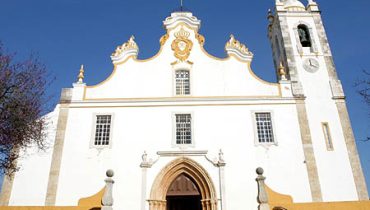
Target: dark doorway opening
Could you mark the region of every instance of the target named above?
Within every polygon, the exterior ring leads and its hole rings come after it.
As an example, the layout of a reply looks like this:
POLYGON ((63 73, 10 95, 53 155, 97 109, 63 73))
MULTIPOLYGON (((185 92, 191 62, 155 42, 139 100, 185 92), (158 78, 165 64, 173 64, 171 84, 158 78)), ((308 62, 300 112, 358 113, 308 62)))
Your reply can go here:
POLYGON ((167 196, 167 210, 201 210, 201 203, 200 201, 201 197, 199 196, 167 196))
POLYGON ((202 210, 201 201, 201 196, 199 192, 198 187, 190 177, 189 177, 185 174, 181 174, 172 182, 170 187, 167 192, 166 199, 167 200, 166 205, 166 210, 202 210))

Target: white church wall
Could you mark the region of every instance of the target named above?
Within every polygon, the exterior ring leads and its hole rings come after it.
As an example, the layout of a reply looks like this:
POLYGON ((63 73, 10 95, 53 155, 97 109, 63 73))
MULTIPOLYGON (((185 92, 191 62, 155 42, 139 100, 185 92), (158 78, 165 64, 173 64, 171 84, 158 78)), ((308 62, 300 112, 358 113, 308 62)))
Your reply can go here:
MULTIPOLYGON (((252 206, 256 205, 255 196, 257 192, 255 179, 256 175, 254 171, 260 166, 265 168, 268 185, 280 192, 290 194, 298 201, 310 201, 310 192, 307 179, 307 175, 300 138, 299 128, 294 104, 277 104, 272 106, 265 104, 237 106, 206 106, 140 107, 92 108, 71 108, 69 115, 57 195, 57 205, 72 205, 77 204, 78 199, 93 194, 102 188, 106 169, 111 168, 116 172, 114 178, 116 182, 114 188, 115 206, 138 209, 141 202, 141 174, 140 161, 144 150, 148 152, 148 158, 157 159, 156 151, 179 151, 178 147, 173 147, 173 113, 192 113, 193 123, 193 139, 196 145, 185 150, 207 150, 210 159, 217 157, 219 149, 223 149, 227 165, 225 166, 226 200, 228 208, 239 209, 247 198, 252 206), (253 121, 252 115, 253 111, 271 111, 273 115, 275 136, 278 146, 272 145, 267 148, 255 145, 253 121), (100 150, 91 147, 91 140, 94 134, 93 120, 94 114, 105 114, 109 113, 113 115, 112 147, 100 150), (299 189, 295 188, 299 184, 299 189)), ((165 165, 175 158, 161 157, 148 171, 147 185, 146 190, 148 197, 155 177, 165 165)), ((219 180, 218 169, 203 157, 190 157, 203 166, 211 176, 217 191, 219 194, 219 180)))
POLYGON ((47 135, 45 143, 46 148, 45 151, 37 148, 37 146, 33 146, 24 151, 21 151, 21 157, 18 161, 17 165, 21 168, 15 175, 13 185, 13 189, 10 198, 9 205, 14 205, 23 206, 21 205, 37 206, 44 205, 46 192, 48 183, 49 171, 50 167, 53 148, 55 138, 56 126, 58 117, 59 109, 59 105, 53 111, 45 116, 47 120, 48 125, 46 131, 47 135))

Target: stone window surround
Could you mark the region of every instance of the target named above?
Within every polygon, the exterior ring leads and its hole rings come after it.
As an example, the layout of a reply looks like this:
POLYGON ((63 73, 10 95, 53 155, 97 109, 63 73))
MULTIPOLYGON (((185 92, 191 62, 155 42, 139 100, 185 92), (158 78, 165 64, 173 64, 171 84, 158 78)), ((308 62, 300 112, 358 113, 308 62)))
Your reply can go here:
POLYGON ((187 96, 191 94, 191 87, 190 82, 191 78, 190 71, 186 69, 177 69, 179 70, 175 70, 175 76, 174 80, 175 86, 175 92, 176 96, 187 96), (183 74, 177 72, 186 72, 187 76, 187 78, 178 78, 177 76, 178 74, 182 75, 183 74), (177 91, 178 86, 182 87, 179 89, 181 90, 180 93, 177 91), (186 93, 186 91, 188 88, 189 93, 186 93))
POLYGON ((94 112, 92 115, 92 125, 90 141, 90 149, 94 149, 93 148, 97 149, 112 148, 112 143, 113 135, 112 137, 114 126, 114 117, 115 119, 114 113, 110 112, 94 112), (98 115, 110 115, 111 117, 110 131, 109 140, 109 144, 107 145, 95 145, 96 124, 96 120, 98 115))
POLYGON ((190 111, 188 112, 184 111, 180 111, 178 112, 172 112, 172 138, 171 147, 175 148, 176 147, 180 148, 181 149, 186 149, 190 147, 193 148, 195 147, 194 133, 195 129, 194 122, 194 113, 190 111), (190 114, 191 118, 191 144, 177 144, 176 141, 176 115, 179 114, 190 114))
POLYGON ((331 133, 330 127, 328 122, 322 122, 321 124, 322 126, 323 134, 325 141, 327 151, 334 151, 333 139, 331 133), (325 130, 326 129, 328 130, 325 130))
POLYGON ((194 91, 193 81, 192 70, 190 65, 185 65, 187 66, 178 65, 177 67, 173 66, 172 79, 172 95, 176 97, 187 97, 192 96, 192 95, 194 91), (176 94, 176 72, 183 70, 190 72, 189 73, 189 86, 190 92, 189 94, 185 94, 181 95, 176 94))
POLYGON ((299 25, 303 25, 307 27, 311 41, 310 53, 318 53, 317 45, 316 44, 314 35, 312 27, 308 23, 303 21, 300 21, 296 23, 293 28, 296 40, 297 45, 296 43, 298 53, 301 54, 305 54, 305 52, 303 49, 302 45, 300 44, 300 40, 298 32, 298 27, 299 25))
POLYGON ((252 123, 253 123, 254 139, 254 144, 255 146, 259 146, 268 147, 274 145, 274 146, 278 146, 278 142, 276 136, 276 127, 274 121, 274 112, 271 110, 266 110, 263 109, 259 110, 255 110, 251 111, 252 123), (272 125, 273 135, 273 142, 259 142, 257 126, 256 114, 258 113, 270 113, 272 125))

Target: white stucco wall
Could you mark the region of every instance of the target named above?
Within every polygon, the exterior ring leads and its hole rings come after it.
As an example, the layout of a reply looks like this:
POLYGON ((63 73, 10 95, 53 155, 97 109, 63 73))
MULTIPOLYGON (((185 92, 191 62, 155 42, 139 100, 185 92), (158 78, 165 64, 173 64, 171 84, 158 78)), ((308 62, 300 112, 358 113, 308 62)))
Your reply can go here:
MULTIPOLYGON (((279 192, 290 194, 298 201, 310 201, 310 192, 307 179, 307 175, 300 138, 299 127, 294 103, 267 105, 262 104, 235 106, 199 106, 167 107, 127 107, 105 108, 70 108, 59 185, 57 195, 57 205, 76 204, 79 198, 93 194, 102 187, 106 169, 111 168, 116 171, 114 189, 115 205, 124 208, 136 209, 140 208, 141 191, 141 171, 140 164, 142 151, 147 151, 150 158, 156 159, 158 151, 176 151, 180 150, 172 145, 173 113, 181 112, 192 113, 195 147, 187 150, 207 150, 211 159, 217 157, 218 149, 223 149, 227 165, 225 166, 227 208, 234 209, 246 208, 242 204, 247 199, 253 208, 256 204, 255 197, 257 193, 255 178, 255 170, 259 165, 265 169, 268 183, 273 189, 279 189, 279 192), (252 111, 272 111, 276 135, 277 146, 264 147, 255 145, 252 111), (114 117, 113 124, 112 148, 100 150, 90 147, 90 143, 93 137, 93 115, 99 113, 112 113, 114 117), (296 188, 297 184, 301 188, 296 188)), ((148 171, 148 181, 147 189, 148 197, 154 179, 161 169, 174 158, 161 157, 148 171)), ((218 175, 218 168, 215 167, 203 157, 191 157, 203 166, 210 175, 217 190, 219 190, 218 175)))
POLYGON ((42 206, 45 202, 45 198, 47 187, 52 154, 54 144, 56 128, 58 118, 59 110, 59 105, 54 110, 54 111, 46 115, 45 117, 48 124, 46 131, 47 135, 45 143, 46 149, 44 150, 40 150, 35 146, 29 148, 25 151, 21 151, 20 159, 18 161, 18 165, 21 169, 15 174, 9 205, 42 206))

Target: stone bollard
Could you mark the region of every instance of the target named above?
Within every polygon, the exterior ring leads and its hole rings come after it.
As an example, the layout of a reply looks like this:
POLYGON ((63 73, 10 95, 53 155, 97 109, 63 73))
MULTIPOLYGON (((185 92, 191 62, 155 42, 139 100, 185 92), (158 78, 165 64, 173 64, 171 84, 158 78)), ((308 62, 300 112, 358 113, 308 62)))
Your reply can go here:
POLYGON ((258 193, 257 200, 259 204, 258 209, 259 210, 270 210, 270 208, 268 202, 268 196, 265 187, 265 182, 264 184, 265 177, 263 176, 264 170, 260 167, 256 169, 256 172, 258 175, 256 179, 258 187, 258 193))
POLYGON ((113 210, 113 199, 112 192, 114 181, 112 178, 114 174, 113 170, 109 169, 106 173, 107 177, 105 180, 106 183, 105 190, 104 194, 102 198, 102 206, 101 210, 113 210))

